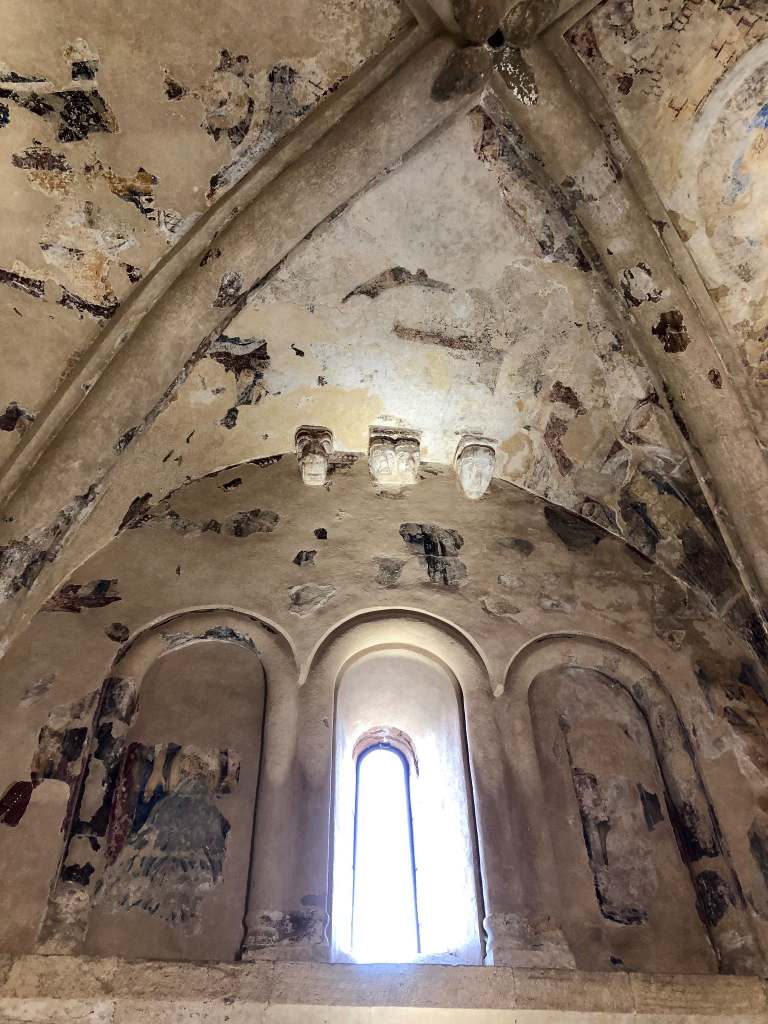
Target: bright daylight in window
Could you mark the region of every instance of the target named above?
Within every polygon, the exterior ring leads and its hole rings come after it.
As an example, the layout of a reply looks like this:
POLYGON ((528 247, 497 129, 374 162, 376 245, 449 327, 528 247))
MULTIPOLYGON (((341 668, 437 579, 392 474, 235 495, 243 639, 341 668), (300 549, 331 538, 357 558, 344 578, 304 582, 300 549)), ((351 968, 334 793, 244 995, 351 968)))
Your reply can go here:
POLYGON ((354 958, 361 962, 405 962, 415 959, 420 951, 416 897, 408 764, 399 752, 388 746, 377 746, 361 753, 357 763, 357 785, 355 815, 353 910, 352 921, 352 950, 354 958))

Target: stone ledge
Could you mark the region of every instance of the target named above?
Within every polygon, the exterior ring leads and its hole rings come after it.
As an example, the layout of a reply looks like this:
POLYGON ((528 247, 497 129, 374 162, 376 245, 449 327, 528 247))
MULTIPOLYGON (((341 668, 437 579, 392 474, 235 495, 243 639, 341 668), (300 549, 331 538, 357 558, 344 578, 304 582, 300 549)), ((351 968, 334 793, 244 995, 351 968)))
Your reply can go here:
POLYGON ((180 1020, 293 1020, 329 1016, 347 1021, 371 1018, 370 1008, 466 1011, 468 1021, 482 1011, 514 1011, 514 1020, 593 1021, 621 1023, 641 1019, 651 1024, 706 1018, 726 1022, 768 1022, 768 984, 755 977, 655 975, 482 967, 323 964, 261 961, 247 964, 205 964, 139 961, 59 956, 24 956, 8 959, 8 972, 0 971, 0 1021, 20 1021, 151 1021, 169 1013, 171 1001, 180 1020), (349 1011, 340 1016, 333 1009, 349 1011))

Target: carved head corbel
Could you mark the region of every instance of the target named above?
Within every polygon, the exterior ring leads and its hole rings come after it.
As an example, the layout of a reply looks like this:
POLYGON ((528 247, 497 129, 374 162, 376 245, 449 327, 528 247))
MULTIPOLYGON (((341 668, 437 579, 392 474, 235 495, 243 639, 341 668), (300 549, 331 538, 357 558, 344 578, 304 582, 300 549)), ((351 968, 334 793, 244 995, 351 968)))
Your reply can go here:
POLYGON ((322 486, 326 483, 330 456, 333 445, 333 434, 328 428, 315 426, 301 426, 296 434, 295 440, 297 459, 303 483, 308 486, 322 486))
POLYGON ((417 436, 397 431, 391 431, 386 428, 372 428, 369 443, 369 468, 371 476, 378 486, 386 488, 396 488, 415 485, 418 480, 420 461, 420 443, 417 436))
POLYGON ((465 435, 459 442, 454 460, 454 466, 460 486, 465 496, 471 500, 478 500, 487 492, 494 474, 496 456, 494 444, 487 439, 471 435, 465 435))

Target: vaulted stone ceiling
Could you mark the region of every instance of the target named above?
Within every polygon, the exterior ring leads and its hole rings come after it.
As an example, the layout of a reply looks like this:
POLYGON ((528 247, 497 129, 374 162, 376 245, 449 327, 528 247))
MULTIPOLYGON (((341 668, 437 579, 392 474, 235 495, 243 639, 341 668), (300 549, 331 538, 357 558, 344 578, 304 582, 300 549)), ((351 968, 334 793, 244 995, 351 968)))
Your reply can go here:
POLYGON ((0 183, 5 229, 0 239, 1 455, 0 598, 7 643, 70 572, 111 539, 134 509, 147 510, 181 485, 230 465, 289 452, 302 423, 331 428, 338 471, 366 451, 371 424, 419 430, 423 464, 450 464, 460 436, 476 432, 496 440, 497 475, 577 515, 576 529, 607 529, 701 594, 764 652, 762 603, 768 572, 759 517, 768 509, 764 404, 766 325, 762 162, 768 137, 762 39, 768 25, 763 4, 628 0, 492 3, 361 0, 322 3, 157 5, 143 0, 126 12, 39 0, 32 13, 14 2, 0 58, 0 183))

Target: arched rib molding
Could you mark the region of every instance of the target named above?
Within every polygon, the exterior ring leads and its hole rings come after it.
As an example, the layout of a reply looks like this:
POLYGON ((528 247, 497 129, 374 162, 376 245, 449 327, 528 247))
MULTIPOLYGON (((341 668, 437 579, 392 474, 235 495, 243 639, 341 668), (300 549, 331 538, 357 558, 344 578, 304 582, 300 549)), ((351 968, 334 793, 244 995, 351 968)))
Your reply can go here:
MULTIPOLYGON (((482 80, 458 86, 453 96, 434 99, 431 88, 457 44, 446 36, 430 40, 426 31, 417 26, 341 95, 341 100, 324 107, 225 197, 157 271, 105 332, 85 362, 17 452, 0 485, 5 524, 13 523, 13 530, 0 535, 0 543, 30 562, 21 587, 8 585, 11 594, 0 605, 1 654, 41 602, 72 568, 61 555, 73 531, 80 528, 108 489, 110 473, 119 459, 131 458, 131 443, 157 418, 195 358, 226 325, 275 266, 315 228, 450 117, 477 104, 482 80), (223 302, 218 291, 225 273, 241 281, 238 295, 223 302), (204 255, 214 237, 220 255, 210 260, 204 255)), ((17 560, 11 557, 8 571, 19 576, 17 560)))

